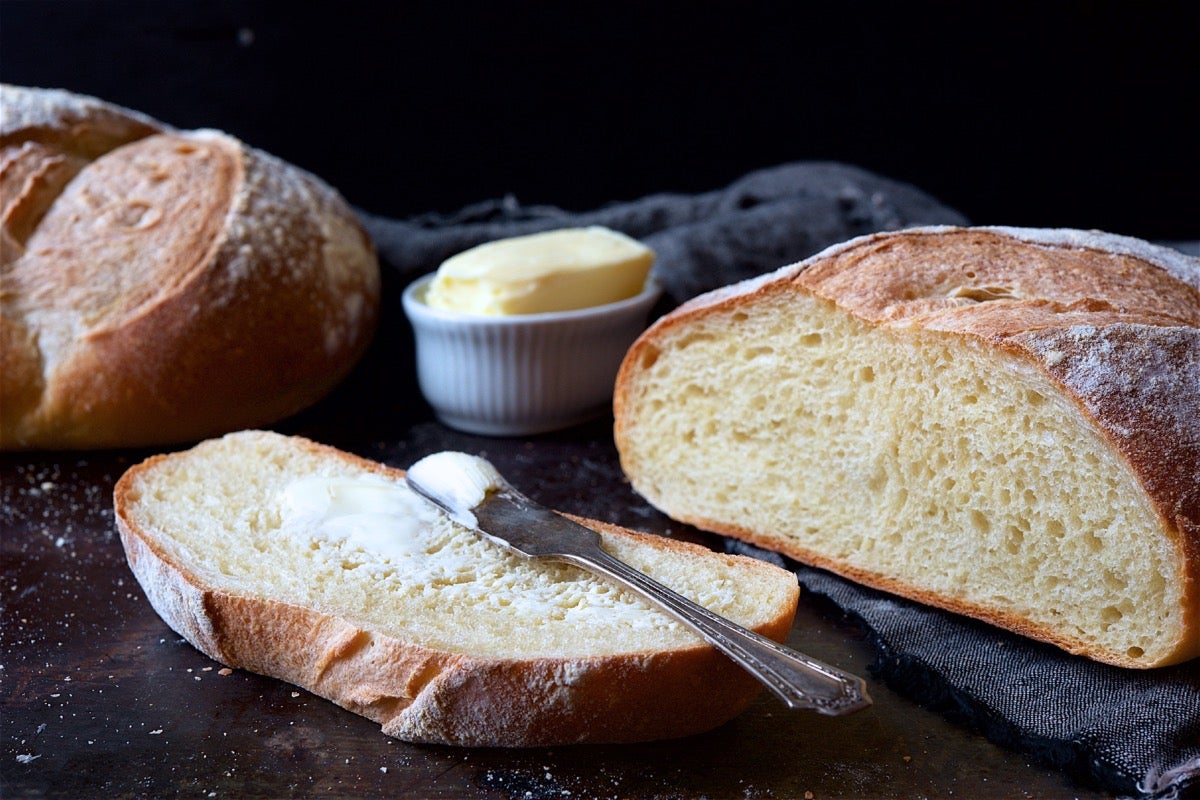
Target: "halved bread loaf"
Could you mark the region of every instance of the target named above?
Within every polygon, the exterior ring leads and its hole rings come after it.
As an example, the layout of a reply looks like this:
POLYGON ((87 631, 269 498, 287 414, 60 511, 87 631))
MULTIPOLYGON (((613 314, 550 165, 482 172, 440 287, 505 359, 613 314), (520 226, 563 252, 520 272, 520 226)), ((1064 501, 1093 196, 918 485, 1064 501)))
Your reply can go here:
POLYGON ((1150 668, 1200 655, 1200 261, 1140 241, 1096 232, 935 228, 869 236, 848 242, 773 274, 699 297, 659 321, 630 349, 619 376, 615 397, 615 435, 624 469, 638 492, 675 519, 757 543, 872 586, 976 617, 1113 665, 1150 668))
MULTIPOLYGON (((613 585, 570 566, 524 560, 454 523, 406 489, 401 471, 299 438, 263 432, 242 432, 202 443, 188 451, 152 458, 130 469, 115 486, 115 512, 128 562, 158 614, 193 645, 223 664, 287 680, 381 723, 385 733, 407 740, 467 745, 518 746, 646 740, 687 735, 717 726, 740 712, 760 690, 757 682, 678 623, 613 585)), ((603 533, 604 547, 687 597, 781 642, 790 629, 799 594, 795 575, 764 562, 715 553, 694 545, 581 520, 603 533)))
POLYGON ((345 200, 317 177, 217 131, 179 131, 132 111, 68 92, 2 85, 0 89, 0 404, 0 449, 55 449, 136 446, 194 440, 241 428, 267 425, 307 407, 326 394, 350 371, 369 345, 378 317, 380 277, 373 246, 345 200))

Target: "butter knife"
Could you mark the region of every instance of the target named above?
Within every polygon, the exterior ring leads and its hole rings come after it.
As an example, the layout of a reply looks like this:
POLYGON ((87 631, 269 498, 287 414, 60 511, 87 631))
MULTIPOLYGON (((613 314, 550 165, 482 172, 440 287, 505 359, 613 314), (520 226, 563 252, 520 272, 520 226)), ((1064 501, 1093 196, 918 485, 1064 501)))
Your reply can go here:
POLYGON ((843 715, 865 708, 871 704, 863 679, 821 662, 738 625, 685 598, 603 550, 598 533, 532 501, 512 487, 487 460, 463 453, 439 452, 421 459, 407 471, 406 483, 413 491, 444 511, 452 520, 522 556, 570 563, 619 583, 678 619, 759 680, 790 708, 811 710, 828 715, 843 715))

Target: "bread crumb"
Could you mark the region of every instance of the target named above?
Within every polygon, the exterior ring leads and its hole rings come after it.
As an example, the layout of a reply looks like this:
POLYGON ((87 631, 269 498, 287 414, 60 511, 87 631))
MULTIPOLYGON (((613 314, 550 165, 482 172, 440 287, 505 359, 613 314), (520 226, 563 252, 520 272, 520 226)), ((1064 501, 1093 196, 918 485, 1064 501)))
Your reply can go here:
POLYGON ((227 667, 219 669, 218 674, 223 676, 227 676, 232 674, 233 670, 227 667))
POLYGON ((805 790, 804 795, 805 800, 813 800, 814 796, 814 792, 805 790))
POLYGON ((903 755, 902 760, 906 763, 908 763, 912 761, 912 756, 910 755, 903 755))

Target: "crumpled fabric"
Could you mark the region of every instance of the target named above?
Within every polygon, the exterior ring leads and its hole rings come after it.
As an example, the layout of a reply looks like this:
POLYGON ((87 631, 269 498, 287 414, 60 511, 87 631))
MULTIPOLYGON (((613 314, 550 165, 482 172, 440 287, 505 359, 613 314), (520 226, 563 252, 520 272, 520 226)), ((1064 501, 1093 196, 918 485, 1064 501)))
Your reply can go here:
POLYGON ((766 559, 795 572, 806 593, 828 600, 838 612, 858 621, 877 656, 869 671, 896 692, 1046 766, 1069 773, 1077 780, 1126 797, 1148 800, 1179 800, 1200 796, 1200 663, 1194 662, 1152 670, 1131 670, 1104 665, 974 620, 877 591, 734 540, 727 540, 727 551, 766 559))
POLYGON ((913 186, 884 178, 853 166, 828 162, 797 162, 752 172, 724 188, 699 194, 658 194, 582 212, 571 212, 553 206, 520 204, 514 196, 480 202, 451 214, 430 214, 404 219, 391 219, 358 212, 383 261, 406 282, 436 270, 447 257, 486 241, 564 227, 599 225, 623 232, 644 242, 656 252, 655 272, 670 303, 677 304, 697 294, 799 261, 833 244, 866 233, 935 224, 966 225, 966 218, 913 186))
MULTIPOLYGON (((871 671, 895 691, 1045 765, 1055 767, 1108 791, 1149 800, 1177 800, 1200 793, 1200 662, 1147 671, 1111 668, 973 620, 878 592, 729 539, 727 549, 772 560, 794 570, 808 593, 822 598, 863 625, 877 656, 871 671)), ((801 260, 833 244, 865 233, 934 224, 965 225, 968 219, 918 189, 846 164, 801 161, 753 172, 722 189, 694 195, 660 194, 579 213, 548 206, 523 206, 513 196, 479 203, 452 214, 431 214, 400 220, 359 213, 391 277, 406 283, 432 271, 447 257, 484 241, 569 226, 603 225, 641 239, 657 252, 655 272, 665 289, 663 311, 700 293, 801 260)))

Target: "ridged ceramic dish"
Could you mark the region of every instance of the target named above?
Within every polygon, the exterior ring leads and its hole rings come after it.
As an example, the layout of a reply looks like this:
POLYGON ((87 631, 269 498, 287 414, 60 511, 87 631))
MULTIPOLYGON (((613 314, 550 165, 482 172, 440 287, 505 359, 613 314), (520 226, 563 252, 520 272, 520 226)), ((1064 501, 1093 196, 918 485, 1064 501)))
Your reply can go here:
POLYGON ((615 377, 624 354, 645 327, 649 313, 661 294, 661 287, 651 275, 641 293, 627 300, 573 311, 506 316, 476 315, 430 308, 424 298, 433 275, 426 275, 409 285, 402 294, 403 307, 414 329, 418 380, 422 393, 442 423, 465 432, 499 436, 528 435, 566 428, 610 411, 615 377))

